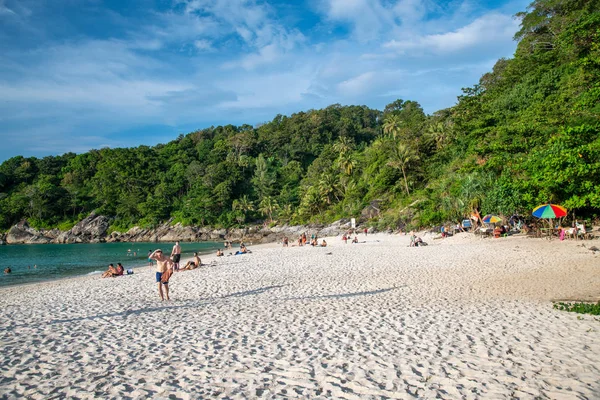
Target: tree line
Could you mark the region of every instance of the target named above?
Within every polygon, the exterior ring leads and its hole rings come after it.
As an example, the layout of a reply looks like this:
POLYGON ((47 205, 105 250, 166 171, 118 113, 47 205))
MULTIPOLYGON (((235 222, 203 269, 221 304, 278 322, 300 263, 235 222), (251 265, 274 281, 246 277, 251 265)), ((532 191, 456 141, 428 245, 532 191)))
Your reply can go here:
POLYGON ((374 223, 382 227, 421 226, 459 220, 476 210, 496 214, 529 213, 534 206, 550 201, 561 204, 581 215, 595 217, 600 209, 600 11, 599 1, 567 0, 537 0, 519 15, 521 28, 514 37, 519 42, 513 59, 502 59, 472 87, 464 89, 455 106, 427 115, 416 101, 398 99, 381 111, 362 106, 335 106, 277 117, 257 127, 248 125, 212 127, 183 135, 168 143, 150 147, 103 149, 40 158, 16 156, 0 164, 0 229, 6 229, 25 217, 34 227, 67 229, 92 211, 113 217, 112 230, 125 230, 135 225, 151 227, 168 220, 189 225, 231 227, 259 221, 299 224, 325 222, 357 215, 375 199, 382 212, 374 223))

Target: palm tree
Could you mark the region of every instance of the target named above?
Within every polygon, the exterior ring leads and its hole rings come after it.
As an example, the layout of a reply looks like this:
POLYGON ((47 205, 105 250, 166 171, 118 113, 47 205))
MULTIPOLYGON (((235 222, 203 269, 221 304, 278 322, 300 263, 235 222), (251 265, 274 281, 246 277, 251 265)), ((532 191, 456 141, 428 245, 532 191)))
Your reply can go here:
POLYGON ((415 161, 419 160, 419 157, 415 150, 401 142, 399 142, 393 147, 391 149, 390 159, 387 164, 391 167, 401 170, 404 178, 405 187, 407 194, 411 194, 410 193, 407 181, 406 170, 409 165, 415 161))
POLYGON ((402 120, 399 115, 392 114, 388 116, 385 120, 383 124, 383 132, 391 137, 395 138, 400 135, 402 124, 402 120))
POLYGON ((445 144, 447 137, 447 127, 441 122, 436 122, 431 124, 428 128, 428 132, 430 136, 435 142, 438 150, 442 148, 445 144))
POLYGON ((322 173, 319 182, 319 190, 321 197, 325 200, 327 204, 331 204, 331 196, 335 197, 338 202, 339 200, 337 195, 338 187, 338 181, 335 175, 331 172, 326 171, 322 173))
POLYGON ((242 223, 245 221, 246 215, 249 212, 254 211, 254 206, 253 202, 249 200, 247 195, 243 195, 240 199, 235 199, 232 204, 232 207, 233 211, 240 211, 242 214, 242 219, 238 222, 242 223))
POLYGON ((343 156, 354 149, 354 143, 352 139, 347 136, 340 136, 338 141, 333 145, 333 150, 340 154, 340 156, 343 156))
POLYGON ((259 211, 263 213, 263 215, 267 215, 269 218, 269 222, 273 222, 273 215, 279 208, 279 206, 275 198, 274 198, 270 196, 265 196, 259 205, 259 211))
POLYGON ((357 163, 356 159, 355 158, 352 153, 346 153, 344 154, 340 154, 340 156, 337 161, 341 171, 347 175, 349 176, 352 174, 353 170, 357 163))

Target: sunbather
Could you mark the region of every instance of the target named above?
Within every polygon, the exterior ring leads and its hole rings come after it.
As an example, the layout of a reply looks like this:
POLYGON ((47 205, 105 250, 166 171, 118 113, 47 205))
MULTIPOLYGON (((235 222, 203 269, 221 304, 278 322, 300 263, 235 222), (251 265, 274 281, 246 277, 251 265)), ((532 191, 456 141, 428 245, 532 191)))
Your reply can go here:
POLYGON ((110 277, 117 276, 117 271, 113 264, 109 264, 108 270, 103 273, 102 278, 106 278, 110 277))

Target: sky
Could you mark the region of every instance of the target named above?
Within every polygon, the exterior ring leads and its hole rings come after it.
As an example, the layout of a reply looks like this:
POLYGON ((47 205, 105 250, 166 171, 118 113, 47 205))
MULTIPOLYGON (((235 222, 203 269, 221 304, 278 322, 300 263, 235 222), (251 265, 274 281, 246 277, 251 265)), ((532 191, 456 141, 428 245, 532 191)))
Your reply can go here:
POLYGON ((17 155, 41 157, 108 147, 132 147, 165 143, 194 130, 225 124, 258 124, 270 121, 278 114, 289 115, 338 103, 344 105, 363 105, 381 110, 396 99, 419 101, 427 114, 454 105, 463 87, 471 87, 502 57, 512 57, 516 47, 513 37, 520 25, 514 14, 526 10, 529 0, 473 0, 287 0, 0 0, 0 162, 17 155))

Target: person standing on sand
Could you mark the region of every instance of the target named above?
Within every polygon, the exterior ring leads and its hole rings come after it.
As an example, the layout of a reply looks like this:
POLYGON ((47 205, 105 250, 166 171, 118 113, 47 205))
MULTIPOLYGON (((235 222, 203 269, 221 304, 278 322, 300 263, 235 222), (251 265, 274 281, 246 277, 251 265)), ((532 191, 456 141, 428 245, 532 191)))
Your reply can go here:
POLYGON ((365 226, 364 231, 365 236, 369 235, 368 234, 368 228, 366 227, 365 226))
POLYGON ((163 254, 161 249, 157 249, 148 257, 151 259, 156 260, 157 264, 156 273, 156 281, 158 284, 158 289, 161 300, 169 300, 169 296, 168 279, 163 280, 163 274, 168 274, 172 271, 167 271, 173 268, 174 264, 171 259, 167 257, 163 254), (165 294, 163 294, 163 285, 164 287, 165 294))
POLYGON ((179 241, 176 241, 175 245, 174 245, 172 250, 171 257, 172 260, 174 265, 174 269, 177 270, 179 269, 179 264, 181 256, 181 248, 179 244, 179 241))

